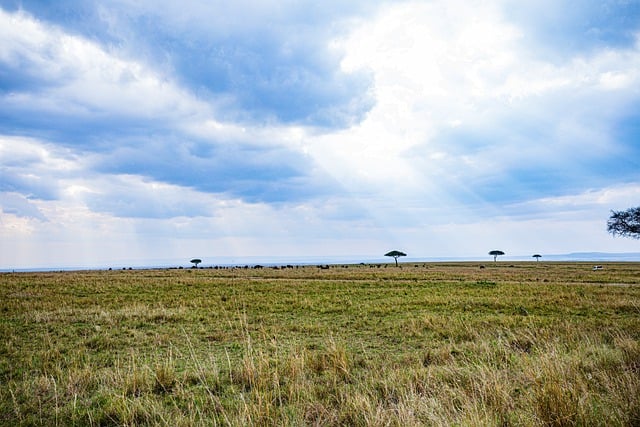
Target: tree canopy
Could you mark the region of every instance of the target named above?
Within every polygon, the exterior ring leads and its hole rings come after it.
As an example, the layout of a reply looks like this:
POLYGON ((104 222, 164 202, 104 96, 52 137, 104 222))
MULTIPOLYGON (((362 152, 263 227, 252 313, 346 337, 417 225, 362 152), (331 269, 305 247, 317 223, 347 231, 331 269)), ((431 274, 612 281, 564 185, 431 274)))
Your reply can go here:
POLYGON ((506 254, 503 251, 499 250, 493 250, 489 252, 489 256, 490 255, 494 257, 494 262, 498 261, 497 260, 497 256, 501 256, 506 254))
POLYGON ((531 256, 537 259, 535 260, 538 261, 539 261, 539 258, 543 257, 539 254, 535 254, 531 256))
POLYGON ((385 256, 393 257, 395 259, 396 267, 398 264, 398 258, 406 255, 407 254, 400 251, 394 250, 385 254, 385 256))
POLYGON ((629 237, 637 239, 640 239, 640 206, 621 211, 612 211, 611 215, 607 223, 607 231, 615 236, 618 235, 625 237, 629 237))
POLYGON ((192 262, 197 269, 197 265, 203 261, 200 259, 194 259, 190 260, 191 264, 192 262))

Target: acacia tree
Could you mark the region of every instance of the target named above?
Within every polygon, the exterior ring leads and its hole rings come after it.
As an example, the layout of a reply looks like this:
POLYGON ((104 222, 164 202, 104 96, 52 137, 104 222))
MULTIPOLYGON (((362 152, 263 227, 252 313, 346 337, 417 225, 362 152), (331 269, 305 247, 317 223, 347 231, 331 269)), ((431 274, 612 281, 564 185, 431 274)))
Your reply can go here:
POLYGON ((192 263, 193 263, 195 268, 197 268, 198 264, 202 262, 202 260, 200 259, 193 259, 189 261, 192 263))
POLYGON ((490 255, 494 257, 494 262, 498 261, 497 260, 497 256, 501 256, 506 254, 502 251, 498 250, 493 250, 489 252, 489 256, 490 255))
POLYGON ((629 237, 637 239, 640 239, 640 207, 630 208, 624 211, 611 211, 611 215, 607 223, 607 231, 615 236, 618 235, 625 237, 629 237))
POLYGON ((538 263, 539 259, 539 258, 543 257, 539 254, 535 254, 531 256, 537 259, 536 260, 538 263))
POLYGON ((385 254, 385 256, 393 257, 395 259, 395 263, 397 267, 398 265, 398 258, 404 256, 406 256, 406 254, 400 251, 394 250, 385 254))

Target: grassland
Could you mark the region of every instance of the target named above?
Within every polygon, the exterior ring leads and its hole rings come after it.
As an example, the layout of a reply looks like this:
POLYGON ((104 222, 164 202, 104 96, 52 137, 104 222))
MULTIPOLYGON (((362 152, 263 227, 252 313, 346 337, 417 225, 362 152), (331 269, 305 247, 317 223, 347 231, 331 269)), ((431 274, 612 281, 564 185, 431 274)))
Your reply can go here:
POLYGON ((16 273, 0 274, 0 425, 208 425, 520 425, 533 426, 640 425, 640 263, 606 264, 602 271, 591 271, 590 265, 578 263, 517 263, 513 265, 497 262, 480 269, 478 264, 405 264, 401 267, 341 266, 325 270, 309 267, 282 270, 214 269, 16 273))

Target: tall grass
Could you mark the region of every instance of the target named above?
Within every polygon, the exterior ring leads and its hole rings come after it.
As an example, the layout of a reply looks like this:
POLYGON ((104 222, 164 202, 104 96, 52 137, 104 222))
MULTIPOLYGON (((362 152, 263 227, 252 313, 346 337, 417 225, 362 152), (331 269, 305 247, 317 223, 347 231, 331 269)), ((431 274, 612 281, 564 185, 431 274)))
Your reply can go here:
POLYGON ((202 270, 2 274, 0 282, 0 425, 184 425, 360 425, 364 426, 481 425, 571 426, 576 425, 640 425, 640 264, 615 264, 595 273, 585 264, 528 264, 482 268, 472 264, 423 264, 395 268, 352 266, 320 270, 310 267, 286 270, 202 270))

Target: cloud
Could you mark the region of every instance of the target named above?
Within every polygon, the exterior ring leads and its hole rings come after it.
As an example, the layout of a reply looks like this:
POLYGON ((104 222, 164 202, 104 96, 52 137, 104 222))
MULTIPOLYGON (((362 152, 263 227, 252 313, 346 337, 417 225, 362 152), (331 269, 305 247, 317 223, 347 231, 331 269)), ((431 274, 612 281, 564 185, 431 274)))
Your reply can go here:
POLYGON ((347 30, 350 17, 373 8, 366 2, 323 2, 322 7, 300 2, 207 2, 195 0, 176 4, 172 2, 124 2, 116 0, 99 4, 101 20, 125 51, 145 56, 177 76, 181 84, 197 89, 199 96, 209 101, 225 100, 224 119, 264 123, 268 122, 299 123, 330 128, 346 126, 362 117, 371 105, 367 95, 368 80, 362 74, 344 73, 338 66, 341 52, 331 49, 327 40, 347 30))
POLYGON ((327 191, 327 185, 314 178, 313 166, 310 160, 302 153, 290 150, 277 144, 251 145, 240 142, 221 144, 204 141, 186 141, 177 136, 164 135, 153 138, 136 140, 136 144, 127 144, 93 157, 93 168, 101 173, 138 174, 157 180, 211 193, 224 193, 231 197, 240 197, 249 201, 268 201, 273 202, 303 199, 315 194, 327 191))
MULTIPOLYGON (((281 148, 290 130, 261 130, 259 126, 248 132, 242 126, 216 119, 215 108, 193 96, 191 92, 168 80, 139 62, 120 58, 113 53, 88 40, 68 34, 34 20, 24 13, 8 14, 3 12, 0 19, 15 30, 3 33, 5 48, 1 56, 6 67, 15 69, 23 67, 44 83, 30 86, 28 91, 6 93, 0 102, 5 104, 4 129, 30 132, 69 147, 77 147, 84 152, 98 152, 103 154, 91 157, 97 170, 106 173, 137 174, 156 180, 212 192, 224 192, 254 200, 279 201, 302 197, 314 188, 322 192, 322 185, 314 184, 302 176, 310 169, 303 154, 281 148)), ((12 187, 28 185, 20 181, 5 184, 12 187)), ((45 191, 41 188, 36 194, 45 197, 45 191)))
POLYGON ((4 93, 2 101, 8 112, 37 112, 72 117, 79 121, 84 119, 95 120, 105 115, 126 117, 130 120, 168 120, 179 121, 197 114, 208 114, 210 110, 208 106, 162 76, 137 61, 121 58, 92 41, 66 33, 57 28, 39 22, 22 12, 11 14, 0 10, 0 20, 2 24, 0 57, 7 73, 25 74, 30 82, 28 90, 16 91, 20 86, 4 93))
POLYGON ((373 75, 376 104, 364 121, 345 132, 327 136, 314 152, 323 164, 344 181, 356 180, 365 186, 377 181, 378 187, 393 187, 394 191, 415 194, 426 188, 430 195, 440 190, 461 198, 470 191, 483 199, 499 203, 539 196, 549 190, 559 194, 576 191, 601 183, 610 184, 625 177, 609 173, 613 164, 630 179, 637 177, 637 161, 627 155, 637 150, 632 145, 615 139, 612 130, 638 101, 640 51, 638 41, 616 50, 602 48, 566 57, 562 63, 549 62, 531 51, 521 29, 507 21, 502 8, 476 4, 462 8, 454 2, 406 2, 383 9, 375 19, 364 23, 342 42, 346 55, 341 65, 348 70, 368 69, 373 75))
POLYGON ((31 199, 55 200, 59 197, 60 185, 60 180, 78 176, 83 170, 77 155, 70 150, 51 144, 44 144, 39 141, 29 138, 6 136, 0 135, 0 151, 2 178, 0 185, 0 191, 12 193, 20 193, 31 199))
POLYGON ((42 221, 46 221, 46 218, 41 211, 24 196, 19 193, 2 192, 0 198, 0 207, 5 214, 10 214, 18 218, 33 218, 42 221))
POLYGON ((640 184, 633 184, 625 184, 602 188, 595 190, 588 190, 581 193, 555 197, 545 197, 528 201, 521 204, 515 204, 510 207, 513 211, 512 215, 526 215, 527 217, 546 218, 562 215, 574 215, 579 212, 584 218, 586 211, 598 218, 603 218, 609 210, 623 210, 630 206, 635 205, 640 198, 640 184))
POLYGON ((544 0, 533 2, 509 1, 504 2, 505 17, 522 29, 531 47, 537 55, 552 62, 558 61, 562 62, 568 56, 578 53, 586 55, 595 50, 625 48, 635 43, 640 17, 640 8, 636 2, 623 0, 609 0, 605 1, 591 0, 581 1, 579 7, 570 0, 544 0))

